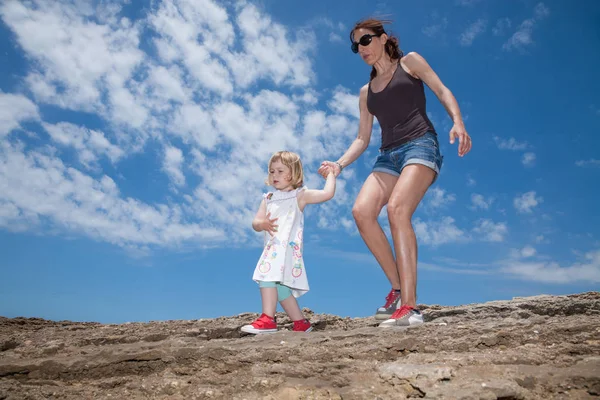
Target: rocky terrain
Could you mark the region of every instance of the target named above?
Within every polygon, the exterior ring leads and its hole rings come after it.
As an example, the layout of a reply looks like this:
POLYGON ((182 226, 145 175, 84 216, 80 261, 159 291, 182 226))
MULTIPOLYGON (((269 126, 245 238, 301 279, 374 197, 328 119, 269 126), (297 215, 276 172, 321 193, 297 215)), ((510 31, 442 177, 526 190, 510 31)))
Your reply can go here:
POLYGON ((541 296, 452 307, 422 306, 427 323, 419 327, 381 329, 372 318, 343 318, 309 312, 316 329, 310 333, 293 333, 284 315, 279 315, 281 332, 258 337, 241 335, 238 328, 255 318, 256 314, 206 320, 116 324, 82 323, 66 321, 56 322, 32 318, 0 319, 0 400, 30 399, 376 399, 428 398, 437 399, 584 399, 600 396, 600 292, 591 292, 568 296, 541 296))

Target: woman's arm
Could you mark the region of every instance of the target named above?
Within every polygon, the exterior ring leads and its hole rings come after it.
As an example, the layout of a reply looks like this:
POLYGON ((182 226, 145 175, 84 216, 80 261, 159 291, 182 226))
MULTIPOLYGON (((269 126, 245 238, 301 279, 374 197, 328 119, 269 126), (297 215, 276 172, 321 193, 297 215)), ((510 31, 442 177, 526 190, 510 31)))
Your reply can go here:
POLYGON ((472 141, 465 128, 459 106, 453 94, 443 83, 424 58, 417 53, 411 52, 401 59, 402 64, 408 71, 412 75, 416 78, 421 79, 436 95, 452 119, 454 124, 450 132, 450 143, 453 143, 458 136, 459 142, 459 147, 458 152, 461 157, 468 153, 471 149, 472 145, 472 141))
POLYGON ((327 177, 327 166, 333 167, 335 172, 335 176, 339 175, 341 171, 340 167, 345 168, 357 159, 367 148, 369 144, 372 132, 373 122, 373 115, 368 111, 367 104, 368 85, 366 85, 361 88, 359 96, 359 106, 360 116, 358 134, 357 138, 353 142, 344 154, 336 161, 341 165, 338 165, 334 162, 324 161, 318 171, 323 177, 327 177))

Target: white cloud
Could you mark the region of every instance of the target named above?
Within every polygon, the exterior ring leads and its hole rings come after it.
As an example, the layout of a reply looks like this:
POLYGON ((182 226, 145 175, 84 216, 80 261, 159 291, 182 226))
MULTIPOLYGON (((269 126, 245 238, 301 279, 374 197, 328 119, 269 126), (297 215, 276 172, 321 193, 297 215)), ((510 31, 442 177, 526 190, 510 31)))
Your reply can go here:
POLYGON ((439 17, 438 13, 433 13, 431 17, 433 21, 428 25, 422 28, 422 33, 430 38, 434 38, 438 36, 444 32, 448 25, 448 19, 445 17, 439 17))
POLYGON ((333 32, 330 32, 329 37, 329 41, 333 43, 343 43, 343 39, 342 39, 341 35, 338 34, 333 32))
POLYGON ((456 0, 456 4, 460 5, 461 6, 472 6, 482 1, 483 0, 456 0))
POLYGON ((535 237, 535 242, 539 244, 542 243, 546 243, 547 241, 547 240, 544 235, 539 235, 535 237))
POLYGON ((543 3, 538 3, 534 10, 534 17, 524 20, 519 27, 519 28, 503 46, 503 50, 509 51, 515 49, 522 50, 534 43, 532 35, 535 27, 538 23, 549 15, 550 11, 543 3))
POLYGON ((435 246, 448 243, 465 242, 469 240, 469 239, 465 232, 455 225, 455 220, 451 217, 447 216, 434 221, 425 222, 417 218, 413 224, 416 235, 423 244, 431 245, 435 246))
POLYGON ((585 254, 584 260, 565 267, 554 261, 521 261, 509 260, 504 262, 502 270, 522 279, 531 281, 555 284, 582 283, 600 283, 600 250, 595 250, 585 254))
POLYGON ((600 159, 589 159, 587 160, 580 160, 576 161, 575 165, 579 167, 600 167, 600 159))
POLYGON ((456 201, 456 195, 451 193, 447 193, 446 190, 442 189, 438 187, 433 187, 427 192, 425 202, 426 206, 435 209, 444 207, 456 201))
POLYGON ((31 228, 32 223, 38 224, 43 219, 44 223, 68 232, 80 233, 96 239, 124 247, 142 248, 155 245, 174 246, 190 241, 207 246, 225 240, 225 234, 221 227, 217 228, 209 221, 203 224, 186 220, 182 213, 180 206, 152 205, 130 198, 122 197, 116 184, 107 174, 96 179, 64 164, 59 158, 36 151, 32 151, 25 154, 23 149, 5 142, 0 145, 0 224, 6 225, 10 221, 29 225, 22 229, 31 228))
POLYGON ((538 3, 535 8, 534 11, 534 17, 539 20, 540 20, 549 16, 550 14, 550 10, 546 7, 544 3, 538 3))
POLYGON ((475 186, 477 182, 476 181, 472 176, 468 175, 467 178, 467 186, 471 187, 475 186))
POLYGON ((528 148, 529 146, 527 142, 520 142, 516 140, 516 139, 512 137, 508 139, 503 139, 495 135, 494 140, 497 145, 499 149, 504 150, 518 151, 522 151, 528 148))
POLYGON ((487 20, 483 19, 479 19, 471 24, 466 30, 466 31, 461 34, 460 39, 460 44, 463 46, 471 46, 476 37, 484 33, 487 27, 487 20))
MULTIPOLYGON (((316 108, 324 94, 312 87, 316 76, 312 68, 314 34, 306 30, 290 30, 245 1, 226 7, 214 1, 171 0, 156 3, 142 20, 130 22, 112 2, 59 4, 40 1, 21 2, 9 0, 0 4, 0 15, 8 27, 14 31, 17 43, 35 66, 25 80, 37 102, 55 104, 58 108, 89 112, 101 129, 68 122, 41 123, 50 135, 46 142, 20 147, 17 141, 3 143, 0 164, 0 224, 6 229, 33 230, 40 233, 59 227, 67 234, 77 233, 135 250, 192 243, 210 246, 233 234, 241 244, 256 240, 249 224, 259 203, 267 159, 274 152, 283 148, 298 151, 304 160, 308 184, 318 187, 324 183, 314 172, 321 160, 338 157, 357 133, 358 98, 340 86, 322 102, 329 105, 327 111, 316 108), (169 205, 148 203, 121 195, 116 183, 101 169, 103 157, 115 163, 129 157, 154 157, 143 152, 159 144, 161 154, 156 170, 164 170, 177 190, 169 196, 169 205), (151 53, 143 52, 140 39, 143 30, 153 38, 151 53), (76 150, 78 159, 59 158, 66 146, 76 150), (92 175, 81 172, 77 159, 86 167, 92 168, 92 175), (271 90, 258 90, 260 82, 268 82, 271 90), (198 184, 192 187, 190 173, 198 184), (15 179, 22 175, 28 182, 15 179)), ((330 208, 316 207, 317 218, 324 215, 345 230, 356 229, 346 211, 360 186, 352 167, 345 170, 330 208)), ((0 94, 2 126, 8 132, 27 120, 39 120, 37 106, 21 95, 0 94)), ((115 176, 123 176, 115 164, 115 176)))
POLYGON ((508 228, 505 223, 495 223, 488 219, 480 219, 476 224, 473 231, 477 236, 480 240, 491 242, 503 242, 507 233, 508 233, 508 228))
POLYGON ((34 103, 25 96, 6 93, 0 91, 0 138, 7 135, 12 131, 19 128, 22 121, 35 120, 39 120, 38 108, 34 103))
POLYGON ((184 161, 183 153, 180 149, 173 146, 166 146, 163 161, 163 169, 165 172, 176 186, 183 186, 185 183, 185 177, 182 170, 182 166, 184 161))
POLYGON ((112 144, 105 136, 102 132, 75 125, 67 122, 63 122, 56 124, 42 123, 43 127, 48 133, 54 142, 63 146, 72 147, 77 150, 79 161, 88 168, 95 168, 100 156, 106 156, 112 163, 117 162, 120 158, 124 156, 124 152, 117 146, 112 144))
POLYGON ((125 18, 114 18, 120 11, 119 7, 102 7, 103 14, 94 16, 85 3, 70 4, 35 0, 27 2, 9 0, 0 5, 0 15, 9 28, 15 33, 18 43, 35 62, 33 71, 28 74, 26 80, 37 100, 73 110, 107 113, 123 123, 139 126, 146 117, 145 111, 136 104, 127 83, 136 69, 145 59, 144 53, 138 48, 140 27, 131 23, 125 18), (108 102, 103 102, 103 94, 107 94, 108 102))
POLYGON ((331 110, 339 114, 343 114, 351 116, 357 119, 360 117, 359 110, 359 97, 350 93, 346 88, 339 86, 335 90, 332 99, 327 103, 331 110))
POLYGON ((536 154, 531 152, 526 152, 528 153, 523 154, 522 158, 522 162, 524 166, 530 167, 534 165, 536 160, 536 154))
POLYGON ((471 208, 475 210, 477 209, 488 210, 493 202, 494 200, 491 196, 486 199, 483 195, 475 193, 474 192, 471 196, 471 204, 472 202, 471 208))
POLYGON ((496 25, 492 29, 492 33, 496 36, 501 36, 505 34, 511 27, 512 23, 510 19, 505 17, 506 18, 501 18, 497 20, 496 25))
POLYGON ((253 5, 245 4, 239 13, 236 21, 243 37, 244 53, 232 52, 224 57, 234 74, 236 81, 240 86, 245 87, 259 78, 270 79, 276 84, 288 83, 292 86, 305 87, 313 81, 312 65, 306 54, 312 51, 311 43, 315 42, 314 33, 302 30, 296 31, 296 41, 288 40, 289 34, 283 25, 273 22, 268 15, 263 14, 253 5))
POLYGON ((528 245, 520 249, 511 249, 510 254, 511 258, 517 260, 528 258, 531 258, 537 254, 537 250, 533 247, 528 245))
POLYGON ((521 256, 525 258, 533 257, 537 252, 536 253, 536 249, 531 246, 527 246, 522 249, 521 250, 521 256))
POLYGON ((536 196, 536 191, 531 191, 515 198, 513 202, 514 206, 519 213, 531 213, 533 209, 543 202, 543 198, 536 196))

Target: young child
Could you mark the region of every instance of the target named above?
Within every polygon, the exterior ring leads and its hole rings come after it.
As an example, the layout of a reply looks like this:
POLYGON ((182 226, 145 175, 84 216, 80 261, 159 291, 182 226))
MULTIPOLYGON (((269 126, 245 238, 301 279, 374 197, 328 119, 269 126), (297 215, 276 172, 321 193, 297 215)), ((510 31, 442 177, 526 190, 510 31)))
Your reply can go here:
POLYGON ((286 151, 274 153, 269 162, 266 184, 274 187, 275 191, 265 194, 252 224, 254 231, 265 231, 265 247, 253 274, 253 280, 259 284, 262 301, 262 313, 257 320, 240 328, 244 332, 254 334, 272 333, 277 331, 275 313, 278 301, 293 322, 293 331, 311 332, 312 327, 299 308, 296 298, 307 292, 309 288, 306 272, 302 256, 303 247, 304 209, 306 205, 324 202, 333 198, 335 191, 335 177, 333 169, 329 170, 324 188, 320 190, 308 190, 303 185, 304 176, 301 160, 297 154, 286 151))

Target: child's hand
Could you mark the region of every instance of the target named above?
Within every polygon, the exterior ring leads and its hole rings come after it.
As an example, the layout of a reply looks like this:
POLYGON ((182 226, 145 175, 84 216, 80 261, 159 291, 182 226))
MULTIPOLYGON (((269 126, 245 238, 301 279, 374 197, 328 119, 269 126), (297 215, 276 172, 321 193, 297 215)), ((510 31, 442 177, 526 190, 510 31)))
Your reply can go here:
POLYGON ((272 237, 277 231, 278 225, 274 223, 276 222, 278 218, 270 219, 270 213, 266 213, 266 218, 258 223, 257 226, 261 231, 267 231, 272 237))

